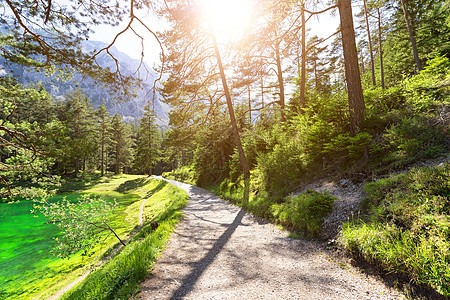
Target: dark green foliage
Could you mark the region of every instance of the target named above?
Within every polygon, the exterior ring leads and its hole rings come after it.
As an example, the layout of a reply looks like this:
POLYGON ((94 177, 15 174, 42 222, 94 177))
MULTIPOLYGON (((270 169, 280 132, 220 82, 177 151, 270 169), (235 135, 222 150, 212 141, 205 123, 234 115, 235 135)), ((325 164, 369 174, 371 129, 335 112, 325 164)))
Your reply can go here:
POLYGON ((389 272, 401 273, 409 277, 417 284, 426 284, 445 296, 450 296, 450 250, 449 246, 450 240, 450 165, 446 163, 439 166, 414 169, 406 173, 373 182, 365 185, 364 190, 367 195, 362 205, 371 213, 366 222, 358 221, 344 225, 340 240, 342 245, 356 255, 361 255, 366 259, 380 265, 389 272))
POLYGON ((291 191, 295 186, 301 176, 305 173, 302 158, 302 153, 297 143, 287 141, 285 145, 277 144, 270 153, 264 154, 259 154, 257 161, 259 163, 255 174, 258 176, 262 184, 261 188, 264 190, 270 191, 275 194, 282 195, 291 191))
POLYGON ((276 220, 285 226, 290 227, 306 236, 311 237, 317 235, 323 223, 323 218, 327 216, 332 211, 335 198, 327 193, 321 193, 309 190, 299 195, 288 198, 284 204, 274 204, 272 207, 272 212, 276 220))
POLYGON ((415 117, 417 118, 404 118, 397 124, 391 126, 387 131, 385 135, 385 139, 388 144, 387 148, 391 151, 386 157, 386 162, 390 159, 398 161, 398 163, 403 164, 419 158, 432 158, 438 156, 442 153, 445 153, 448 148, 447 140, 448 136, 441 126, 432 127, 428 119, 415 117))
POLYGON ((371 135, 363 132, 353 136, 349 135, 348 128, 347 105, 344 93, 333 95, 316 95, 309 103, 303 114, 293 117, 290 122, 282 126, 274 125, 266 129, 262 122, 254 129, 256 136, 244 139, 244 145, 250 161, 256 158, 255 170, 254 174, 262 185, 258 187, 275 195, 282 196, 294 190, 297 185, 308 177, 315 176, 324 171, 331 172, 340 172, 359 165, 363 162, 367 162, 368 158, 367 148, 371 140, 371 135))
POLYGON ((386 91, 380 89, 366 91, 369 109, 369 115, 364 125, 370 133, 376 137, 370 146, 371 165, 375 169, 383 172, 387 168, 397 168, 408 164, 419 159, 433 158, 448 153, 450 146, 448 128, 450 124, 448 118, 442 118, 450 102, 448 83, 450 70, 449 59, 438 55, 436 58, 429 60, 428 64, 419 75, 404 80, 401 84, 386 91))
POLYGON ((196 184, 200 186, 206 186, 219 183, 228 176, 230 170, 229 165, 230 156, 232 155, 234 146, 233 137, 230 124, 225 117, 223 121, 218 119, 207 128, 200 130, 196 135, 197 146, 194 152, 193 166, 197 174, 197 179, 196 184))
POLYGON ((161 136, 155 123, 155 116, 151 110, 149 105, 146 105, 144 115, 141 120, 139 130, 139 135, 136 152, 136 155, 133 162, 133 168, 135 171, 142 172, 146 171, 147 174, 152 175, 152 170, 154 165, 160 158, 160 154, 161 136))
POLYGON ((20 194, 24 197, 38 196, 39 192, 36 188, 53 187, 57 183, 59 178, 47 175, 48 171, 54 162, 54 157, 38 155, 38 151, 44 151, 45 146, 54 144, 54 136, 63 131, 61 123, 57 122, 46 123, 47 118, 53 118, 54 114, 48 106, 51 96, 44 90, 36 90, 32 88, 25 88, 8 77, 0 77, 0 84, 0 194, 4 201, 16 194, 20 194))
POLYGON ((122 116, 115 114, 112 118, 109 130, 110 137, 111 143, 109 149, 110 155, 113 159, 114 164, 115 168, 115 174, 119 174, 123 172, 123 168, 127 174, 127 169, 131 164, 133 155, 132 150, 132 145, 134 144, 134 140, 132 138, 132 132, 129 124, 125 124, 122 120, 122 116))
MULTIPOLYGON (((445 22, 450 14, 448 6, 443 5, 444 1, 424 0, 418 1, 405 1, 407 13, 410 19, 413 32, 416 39, 420 59, 423 65, 436 54, 440 54, 450 58, 450 26, 445 22)), ((397 5, 391 23, 391 30, 383 47, 385 51, 385 59, 386 81, 389 86, 396 84, 403 80, 405 75, 410 76, 417 72, 414 66, 414 59, 411 46, 401 5, 397 5)))
POLYGON ((94 110, 89 98, 79 89, 67 94, 64 102, 58 102, 56 106, 57 116, 58 120, 62 122, 66 130, 63 139, 58 148, 60 151, 57 158, 65 172, 70 172, 73 170, 76 178, 80 169, 85 169, 85 164, 86 158, 94 155, 97 149, 95 137, 96 131, 94 110))

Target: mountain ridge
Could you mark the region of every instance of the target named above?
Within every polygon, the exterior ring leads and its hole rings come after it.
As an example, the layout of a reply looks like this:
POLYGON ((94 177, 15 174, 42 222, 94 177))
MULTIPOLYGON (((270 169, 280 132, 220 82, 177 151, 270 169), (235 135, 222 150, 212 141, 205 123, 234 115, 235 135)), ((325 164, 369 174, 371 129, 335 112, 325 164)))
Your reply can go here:
MULTIPOLYGON (((142 116, 145 106, 148 101, 154 101, 155 121, 158 126, 164 130, 168 129, 170 107, 159 100, 161 96, 157 92, 153 96, 153 86, 156 76, 144 61, 141 66, 141 61, 130 57, 125 53, 118 50, 113 46, 108 51, 119 61, 120 72, 126 76, 133 76, 138 80, 142 80, 143 84, 139 87, 137 87, 135 92, 136 96, 126 100, 120 97, 120 95, 109 93, 92 79, 86 77, 79 73, 74 73, 71 80, 64 80, 56 76, 48 76, 31 68, 26 68, 18 64, 12 63, 0 56, 0 70, 3 66, 3 76, 9 74, 18 80, 18 82, 24 85, 41 82, 45 88, 56 101, 63 101, 67 93, 79 88, 89 97, 95 109, 103 104, 106 106, 110 115, 120 114, 125 122, 130 123, 137 123, 142 116)), ((115 62, 107 53, 103 52, 97 56, 98 64, 104 68, 116 69, 115 62)), ((85 41, 82 46, 84 51, 89 52, 102 49, 109 44, 99 41, 85 41)))

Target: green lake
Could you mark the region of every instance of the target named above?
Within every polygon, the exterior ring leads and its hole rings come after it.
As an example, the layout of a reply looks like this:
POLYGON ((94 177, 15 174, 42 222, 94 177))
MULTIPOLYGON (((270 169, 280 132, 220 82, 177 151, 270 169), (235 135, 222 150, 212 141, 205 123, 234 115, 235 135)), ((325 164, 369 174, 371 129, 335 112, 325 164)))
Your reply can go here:
MULTIPOLYGON (((41 291, 46 284, 50 284, 54 280, 60 280, 58 275, 61 271, 73 269, 74 263, 79 265, 79 259, 75 262, 70 260, 57 258, 50 253, 53 243, 53 238, 58 232, 58 228, 54 225, 48 224, 46 219, 41 215, 37 215, 30 212, 33 208, 33 202, 24 200, 17 203, 0 203, 0 299, 35 298, 32 296, 41 291)), ((66 197, 75 199, 79 194, 70 194, 66 197)), ((63 197, 61 196, 55 196, 54 201, 63 197)))

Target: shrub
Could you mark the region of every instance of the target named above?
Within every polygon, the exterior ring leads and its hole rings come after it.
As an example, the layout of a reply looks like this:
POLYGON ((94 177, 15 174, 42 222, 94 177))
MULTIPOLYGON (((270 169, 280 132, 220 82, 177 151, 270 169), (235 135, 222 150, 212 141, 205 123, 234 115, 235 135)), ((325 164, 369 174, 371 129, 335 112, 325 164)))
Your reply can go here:
POLYGON ((274 204, 272 207, 272 212, 275 218, 282 224, 286 226, 291 227, 295 230, 300 232, 306 236, 314 237, 318 233, 323 223, 323 219, 332 211, 335 198, 327 193, 321 193, 309 190, 304 193, 294 197, 288 198, 287 202, 282 204, 274 204))
POLYGON ((407 98, 409 103, 415 112, 425 112, 443 101, 448 105, 449 103, 448 96, 446 101, 444 96, 448 91, 446 91, 445 86, 450 79, 450 62, 448 58, 444 56, 438 56, 428 61, 428 65, 418 75, 404 81, 404 88, 408 97, 407 98))
POLYGON ((293 187, 297 184, 301 176, 304 175, 304 170, 301 152, 297 143, 292 141, 287 143, 284 145, 276 145, 271 153, 261 154, 257 158, 258 164, 258 170, 255 174, 259 174, 263 190, 270 191, 272 194, 281 195, 285 194, 291 191, 293 187))

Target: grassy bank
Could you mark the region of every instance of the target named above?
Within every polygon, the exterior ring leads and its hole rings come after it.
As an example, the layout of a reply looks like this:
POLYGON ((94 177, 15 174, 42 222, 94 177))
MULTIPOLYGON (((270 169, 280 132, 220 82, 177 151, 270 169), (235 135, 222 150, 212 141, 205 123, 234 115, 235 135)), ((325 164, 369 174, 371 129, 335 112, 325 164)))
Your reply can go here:
POLYGON ((370 183, 365 186, 366 197, 362 205, 369 215, 344 224, 339 241, 340 245, 356 257, 364 259, 369 262, 382 267, 386 272, 397 274, 401 277, 407 278, 419 286, 428 286, 446 297, 450 297, 450 167, 448 163, 437 167, 414 169, 404 174, 397 175, 370 183))
POLYGON ((148 221, 122 251, 106 263, 92 273, 81 283, 63 296, 62 299, 127 299, 139 289, 139 283, 144 280, 149 273, 156 259, 173 230, 175 225, 180 219, 182 215, 181 210, 187 203, 187 194, 183 191, 163 181, 156 180, 152 180, 142 188, 152 196, 146 201, 145 210, 145 214, 148 221), (151 226, 150 221, 155 221, 159 223, 159 227, 153 232, 151 226))
MULTIPOLYGON (((41 215, 34 215, 29 212, 33 207, 33 202, 24 200, 10 204, 0 203, 0 215, 2 219, 0 227, 0 299, 46 299, 93 267, 97 262, 117 244, 117 240, 110 235, 105 234, 104 239, 88 255, 76 254, 67 259, 61 259, 50 254, 53 244, 53 239, 58 233, 58 228, 52 224, 48 224, 46 219, 41 215)), ((146 220, 150 221, 166 214, 173 214, 173 210, 178 208, 180 191, 166 187, 165 181, 153 180, 143 176, 125 175, 100 177, 92 174, 85 174, 84 178, 70 180, 63 184, 59 194, 51 200, 56 202, 66 196, 68 200, 76 202, 79 196, 86 193, 91 193, 109 200, 116 199, 119 205, 111 219, 112 225, 117 231, 120 237, 124 239, 138 226, 139 207, 148 194, 153 195, 146 203, 144 214, 146 220)))

